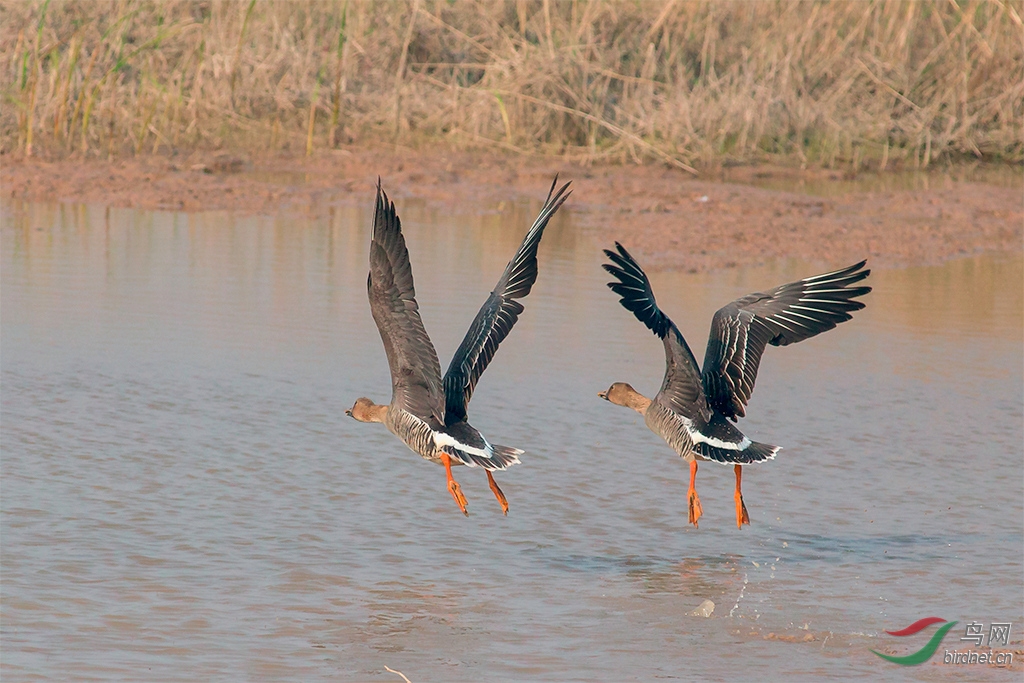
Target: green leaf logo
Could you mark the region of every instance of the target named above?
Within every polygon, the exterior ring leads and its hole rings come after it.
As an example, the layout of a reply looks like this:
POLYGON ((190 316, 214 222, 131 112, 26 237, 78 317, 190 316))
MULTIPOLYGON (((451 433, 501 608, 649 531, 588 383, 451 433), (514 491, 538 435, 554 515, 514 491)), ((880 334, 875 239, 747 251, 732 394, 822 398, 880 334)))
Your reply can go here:
MULTIPOLYGON (((939 629, 922 649, 912 654, 900 657, 888 655, 872 650, 871 651, 880 657, 886 660, 900 665, 907 666, 919 665, 932 657, 938 648, 942 640, 949 630, 959 622, 954 621, 946 624, 939 629)), ((913 627, 909 627, 903 631, 908 630, 913 627)))

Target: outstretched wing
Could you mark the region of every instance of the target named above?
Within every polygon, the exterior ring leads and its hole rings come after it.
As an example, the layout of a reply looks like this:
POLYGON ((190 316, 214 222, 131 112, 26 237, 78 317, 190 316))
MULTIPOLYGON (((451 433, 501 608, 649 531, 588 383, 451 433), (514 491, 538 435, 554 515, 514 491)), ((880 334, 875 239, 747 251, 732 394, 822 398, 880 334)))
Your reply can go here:
POLYGON ((569 196, 568 181, 556 191, 557 175, 546 201, 533 225, 492 292, 482 306, 453 357, 444 379, 447 424, 452 425, 466 418, 466 410, 476 384, 502 342, 515 324, 524 307, 516 300, 529 295, 538 273, 537 250, 545 228, 550 219, 569 196))
POLYGON ((435 350, 425 330, 418 310, 408 252, 394 205, 383 191, 378 181, 369 263, 368 292, 371 312, 379 331, 386 351, 392 379, 392 407, 403 409, 428 422, 433 418, 441 425, 444 420, 444 405, 439 361, 435 350))
POLYGON ((851 312, 863 308, 865 304, 854 299, 870 292, 870 287, 852 285, 865 279, 871 271, 864 269, 866 260, 849 267, 780 286, 766 292, 751 294, 736 300, 719 310, 713 318, 702 374, 705 392, 712 407, 733 420, 742 417, 753 390, 761 357, 767 344, 780 346, 798 342, 826 331, 851 318, 851 312))
POLYGON ((704 397, 700 374, 695 358, 677 327, 658 307, 649 280, 640 266, 621 244, 615 242, 617 253, 610 250, 603 250, 612 264, 603 264, 603 268, 618 280, 606 285, 620 296, 620 303, 663 340, 666 356, 666 372, 660 392, 654 399, 677 415, 681 415, 701 424, 707 422, 711 416, 704 397))

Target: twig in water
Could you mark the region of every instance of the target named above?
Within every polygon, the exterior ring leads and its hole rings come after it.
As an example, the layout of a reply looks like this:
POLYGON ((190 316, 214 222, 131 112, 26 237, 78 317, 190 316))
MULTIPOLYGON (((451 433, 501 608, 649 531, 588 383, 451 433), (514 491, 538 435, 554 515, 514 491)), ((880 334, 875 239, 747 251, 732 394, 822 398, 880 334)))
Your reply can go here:
POLYGON ((405 683, 411 683, 410 679, 403 674, 402 672, 391 669, 386 665, 385 666, 386 671, 396 674, 402 677, 405 683))

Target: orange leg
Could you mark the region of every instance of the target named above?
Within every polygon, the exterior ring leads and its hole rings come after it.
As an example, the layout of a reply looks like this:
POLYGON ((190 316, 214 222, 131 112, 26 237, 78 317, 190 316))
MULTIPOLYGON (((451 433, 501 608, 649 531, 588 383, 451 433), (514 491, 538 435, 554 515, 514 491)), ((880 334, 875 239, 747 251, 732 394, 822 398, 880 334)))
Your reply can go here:
POLYGON ((507 515, 509 507, 505 496, 495 481, 490 471, 486 471, 490 487, 501 506, 504 515, 507 515))
POLYGON ((451 458, 448 454, 441 452, 441 460, 446 470, 448 489, 461 511, 468 517, 468 512, 466 508, 466 499, 462 493, 459 485, 453 478, 451 470, 451 458))
POLYGON ((688 521, 698 528, 698 521, 702 514, 702 508, 695 487, 695 479, 698 467, 696 459, 690 463, 690 482, 688 492, 688 521))
POLYGON ((743 524, 750 524, 749 517, 743 499, 741 491, 741 476, 742 468, 737 463, 734 467, 736 482, 736 488, 734 496, 736 505, 737 523, 738 528, 742 529, 743 524))

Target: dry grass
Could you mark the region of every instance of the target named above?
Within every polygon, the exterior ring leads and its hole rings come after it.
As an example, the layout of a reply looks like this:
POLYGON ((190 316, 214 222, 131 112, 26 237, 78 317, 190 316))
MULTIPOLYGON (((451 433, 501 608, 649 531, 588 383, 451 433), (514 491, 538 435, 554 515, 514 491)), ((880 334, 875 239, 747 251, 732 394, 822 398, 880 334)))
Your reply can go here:
POLYGON ((0 110, 0 153, 50 156, 173 153, 198 148, 249 151, 314 151, 354 142, 480 146, 564 156, 583 161, 659 161, 686 168, 766 159, 857 168, 918 167, 963 156, 1018 162, 1024 158, 1021 135, 1024 94, 1024 30, 1020 0, 832 2, 652 2, 516 0, 475 3, 428 0, 349 2, 122 0, 96 3, 4 0, 0 5, 3 106, 0 110))

